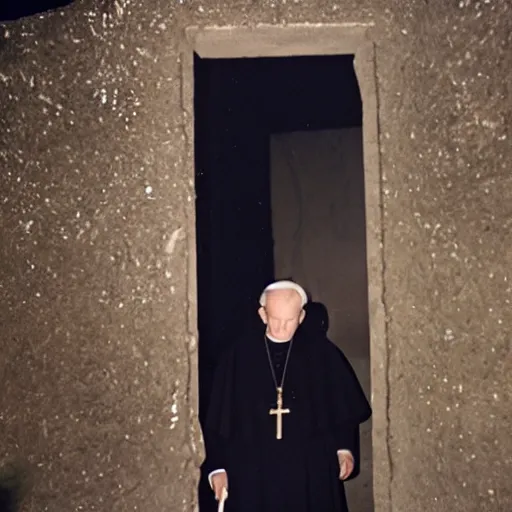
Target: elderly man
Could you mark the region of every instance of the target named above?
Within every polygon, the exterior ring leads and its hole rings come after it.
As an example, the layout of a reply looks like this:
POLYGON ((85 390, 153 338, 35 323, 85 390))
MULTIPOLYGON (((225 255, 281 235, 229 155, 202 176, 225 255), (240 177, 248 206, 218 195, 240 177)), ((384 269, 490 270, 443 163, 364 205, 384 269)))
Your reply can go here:
POLYGON ((227 489, 226 512, 344 512, 348 511, 342 482, 357 473, 358 461, 359 425, 371 416, 370 407, 351 367, 339 349, 327 339, 321 329, 304 329, 301 325, 305 316, 306 292, 293 281, 277 281, 266 288, 261 295, 259 313, 263 328, 241 338, 219 363, 214 381, 204 434, 207 457, 204 463, 215 497, 219 500, 227 489))

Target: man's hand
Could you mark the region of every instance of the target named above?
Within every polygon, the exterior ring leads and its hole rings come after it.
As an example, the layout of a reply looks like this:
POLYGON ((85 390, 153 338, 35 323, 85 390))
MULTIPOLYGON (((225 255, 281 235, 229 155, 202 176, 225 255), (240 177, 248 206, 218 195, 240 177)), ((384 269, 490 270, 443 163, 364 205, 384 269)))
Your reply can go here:
POLYGON ((224 488, 227 492, 228 486, 228 481, 227 474, 224 470, 212 476, 212 485, 213 491, 215 495, 216 500, 219 501, 222 497, 224 488))
POLYGON ((354 459, 352 455, 348 452, 340 451, 338 453, 338 457, 340 469, 339 478, 341 480, 346 480, 352 473, 354 469, 354 459))

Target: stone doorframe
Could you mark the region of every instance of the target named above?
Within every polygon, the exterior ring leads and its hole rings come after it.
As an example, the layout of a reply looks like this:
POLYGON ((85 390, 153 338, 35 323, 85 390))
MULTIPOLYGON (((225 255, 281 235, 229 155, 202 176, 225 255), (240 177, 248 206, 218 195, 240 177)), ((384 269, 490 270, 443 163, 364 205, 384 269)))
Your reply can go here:
MULTIPOLYGON (((374 503, 376 512, 387 512, 391 510, 390 491, 391 484, 388 405, 389 400, 388 361, 388 348, 385 317, 383 247, 384 236, 383 223, 382 181, 379 152, 378 95, 377 87, 375 46, 369 35, 370 24, 348 23, 344 24, 292 24, 284 26, 270 25, 258 25, 254 27, 190 27, 186 29, 180 54, 182 74, 182 105, 185 119, 184 136, 187 140, 187 164, 190 180, 194 181, 194 109, 193 96, 194 86, 193 57, 195 52, 202 58, 241 58, 301 56, 355 54, 355 70, 361 93, 363 105, 363 138, 365 185, 365 201, 370 333, 372 424, 372 456, 374 503)), ((188 225, 189 283, 189 324, 196 332, 197 310, 195 219, 193 214, 188 225)), ((197 402, 197 397, 188 397, 191 402, 197 402)))

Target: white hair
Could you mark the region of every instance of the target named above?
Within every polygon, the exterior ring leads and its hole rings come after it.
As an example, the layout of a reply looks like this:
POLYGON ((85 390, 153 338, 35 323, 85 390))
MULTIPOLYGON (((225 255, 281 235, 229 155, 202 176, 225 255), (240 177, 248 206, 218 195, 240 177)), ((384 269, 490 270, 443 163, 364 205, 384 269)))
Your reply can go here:
POLYGON ((266 304, 266 298, 267 292, 277 290, 292 290, 296 291, 299 295, 301 299, 301 307, 303 307, 307 304, 308 300, 307 294, 303 288, 295 282, 287 280, 281 280, 273 283, 267 286, 263 291, 260 297, 259 303, 264 308, 266 304))

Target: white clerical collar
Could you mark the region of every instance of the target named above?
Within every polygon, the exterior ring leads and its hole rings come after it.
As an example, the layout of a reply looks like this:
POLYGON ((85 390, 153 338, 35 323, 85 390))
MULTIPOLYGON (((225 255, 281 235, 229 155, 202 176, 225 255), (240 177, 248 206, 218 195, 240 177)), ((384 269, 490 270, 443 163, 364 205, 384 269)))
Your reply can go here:
POLYGON ((276 338, 272 336, 267 332, 266 335, 269 340, 275 343, 286 343, 290 341, 291 339, 291 338, 287 340, 279 340, 276 338))

